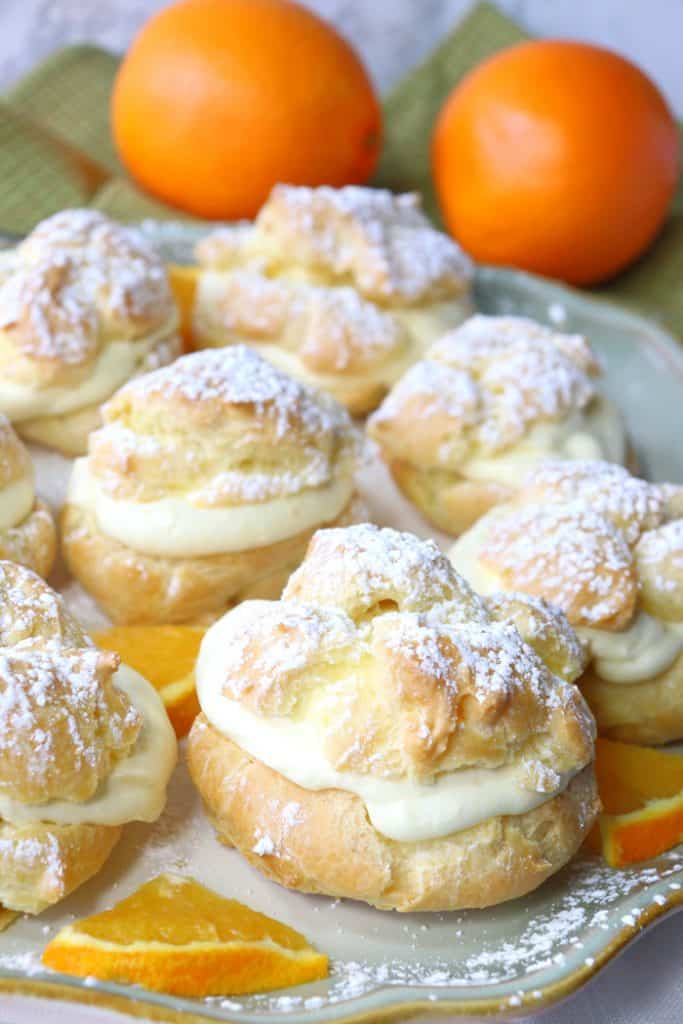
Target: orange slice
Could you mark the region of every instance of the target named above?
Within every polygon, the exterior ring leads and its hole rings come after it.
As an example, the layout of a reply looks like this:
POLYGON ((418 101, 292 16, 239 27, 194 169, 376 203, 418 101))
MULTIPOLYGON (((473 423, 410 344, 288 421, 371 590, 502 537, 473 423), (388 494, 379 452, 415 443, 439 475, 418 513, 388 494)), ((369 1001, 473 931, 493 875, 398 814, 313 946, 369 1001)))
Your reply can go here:
POLYGON ((242 994, 292 986, 328 976, 328 958, 311 947, 305 938, 291 928, 233 900, 224 899, 192 879, 174 875, 162 875, 150 881, 111 909, 66 926, 50 941, 43 954, 43 963, 62 973, 140 985, 152 990, 190 997, 242 994))
POLYGON ((179 309, 181 321, 180 328, 184 343, 185 351, 191 351, 194 347, 192 339, 192 317, 197 280, 199 268, 191 265, 168 264, 167 268, 170 284, 174 297, 179 309))
POLYGON ((198 627, 182 626, 121 626, 94 633, 93 638, 99 647, 118 652, 123 662, 144 676, 159 692, 178 738, 185 736, 199 711, 194 680, 194 667, 204 631, 198 627))
POLYGON ((596 744, 596 773, 603 810, 599 820, 599 831, 593 833, 591 845, 601 850, 608 863, 614 867, 622 867, 656 856, 683 841, 683 755, 599 738, 596 744))

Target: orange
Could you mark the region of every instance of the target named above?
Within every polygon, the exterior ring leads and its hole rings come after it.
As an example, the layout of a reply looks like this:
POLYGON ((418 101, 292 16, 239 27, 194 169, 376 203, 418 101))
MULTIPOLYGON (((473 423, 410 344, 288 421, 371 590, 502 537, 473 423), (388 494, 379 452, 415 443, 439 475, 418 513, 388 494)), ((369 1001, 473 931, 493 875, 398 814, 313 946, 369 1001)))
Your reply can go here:
POLYGON ((193 265, 169 264, 167 268, 170 284, 180 315, 180 330, 183 340, 184 351, 189 352, 194 348, 192 337, 192 319, 199 268, 193 265))
POLYGON ((658 88, 633 64, 606 49, 571 41, 535 41, 508 48, 479 65, 456 86, 440 112, 433 135, 432 158, 434 181, 447 230, 480 262, 516 267, 576 284, 591 284, 611 277, 645 251, 661 227, 674 192, 678 173, 678 132, 670 111, 658 88))
POLYGON ((253 217, 276 183, 337 186, 365 182, 374 170, 380 149, 381 111, 372 85, 355 51, 333 28, 306 8, 288 0, 182 0, 160 11, 143 27, 121 65, 114 87, 111 113, 114 139, 123 162, 141 186, 166 202, 202 217, 232 219, 253 217))
POLYGON ((199 711, 194 679, 194 668, 200 645, 205 631, 197 627, 183 626, 121 626, 94 633, 93 637, 98 646, 119 653, 122 661, 146 678, 159 692, 178 738, 186 735, 199 711))
POLYGON ((590 837, 593 849, 601 849, 610 866, 621 867, 656 856, 683 841, 683 755, 599 738, 596 744, 596 776, 604 811, 599 820, 599 829, 590 837))
POLYGON ((242 994, 285 987, 323 978, 328 974, 328 958, 309 945, 305 938, 293 929, 238 902, 222 898, 190 878, 164 874, 146 884, 111 909, 76 922, 61 929, 45 948, 42 961, 49 967, 64 974, 95 977, 101 980, 142 985, 148 989, 189 997, 242 994))

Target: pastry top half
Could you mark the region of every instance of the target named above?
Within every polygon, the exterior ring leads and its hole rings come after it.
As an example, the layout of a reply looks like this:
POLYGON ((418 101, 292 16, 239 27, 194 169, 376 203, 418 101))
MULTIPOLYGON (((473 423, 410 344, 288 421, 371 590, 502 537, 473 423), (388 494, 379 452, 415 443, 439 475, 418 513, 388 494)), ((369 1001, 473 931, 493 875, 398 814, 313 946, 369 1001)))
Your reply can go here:
POLYGON ((193 353, 164 368, 129 382, 103 408, 103 427, 90 435, 88 458, 76 463, 68 500, 91 507, 103 532, 149 554, 192 555, 249 548, 300 532, 311 518, 312 526, 334 518, 351 500, 360 439, 346 411, 328 396, 299 384, 244 346, 193 353))
POLYGON ((532 471, 513 500, 491 511, 457 541, 450 554, 454 564, 480 592, 520 590, 548 600, 563 611, 596 656, 599 674, 615 682, 637 682, 663 672, 683 650, 683 487, 652 484, 631 475, 624 469, 601 461, 547 461, 532 471))
POLYGON ((118 655, 98 650, 66 609, 61 598, 33 572, 9 562, 0 562, 0 591, 3 613, 0 623, 0 820, 15 825, 35 823, 118 825, 134 819, 155 820, 164 805, 166 785, 176 757, 175 739, 160 699, 148 682, 119 663, 118 655))
POLYGON ((375 828, 394 839, 409 840, 447 835, 499 814, 521 813, 553 797, 593 758, 594 722, 572 680, 583 670, 584 652, 563 616, 542 602, 515 596, 482 601, 431 542, 422 542, 412 535, 365 525, 319 531, 312 540, 306 557, 277 602, 246 601, 214 624, 204 639, 197 665, 198 692, 203 711, 213 726, 256 758, 306 789, 335 788, 354 792, 364 800, 375 828))
POLYGON ((545 455, 579 458, 605 457, 620 463, 626 457, 624 429, 617 409, 600 394, 596 382, 601 373, 600 365, 584 336, 562 334, 522 317, 476 315, 432 345, 424 358, 405 373, 369 421, 369 434, 378 442, 386 459, 410 463, 425 472, 438 471, 478 480, 512 485, 518 483, 520 467, 545 455))
POLYGON ((470 263, 455 242, 431 226, 414 194, 396 196, 387 191, 356 187, 315 189, 277 185, 254 223, 218 229, 196 247, 200 269, 194 327, 201 344, 229 344, 241 339, 273 347, 272 357, 303 375, 343 379, 369 373, 388 385, 419 355, 418 343, 461 321, 471 275, 470 263))
POLYGON ((175 355, 178 316, 163 262, 135 230, 116 224, 98 212, 87 210, 65 210, 40 223, 13 253, 11 264, 3 273, 0 288, 0 365, 2 369, 0 408, 13 420, 20 421, 79 410, 106 398, 150 359, 158 365, 175 355), (164 343, 173 350, 166 354, 164 343))

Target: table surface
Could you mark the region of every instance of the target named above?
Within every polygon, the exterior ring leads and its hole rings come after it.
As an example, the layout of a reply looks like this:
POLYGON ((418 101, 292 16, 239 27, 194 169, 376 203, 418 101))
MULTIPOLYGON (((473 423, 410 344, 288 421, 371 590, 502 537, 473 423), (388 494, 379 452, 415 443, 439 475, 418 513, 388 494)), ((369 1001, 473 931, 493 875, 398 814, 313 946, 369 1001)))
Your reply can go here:
MULTIPOLYGON (((636 61, 658 81, 678 115, 683 117, 683 77, 680 73, 680 39, 683 32, 683 2, 677 0, 599 0, 499 0, 498 5, 536 34, 572 36, 615 48, 636 61)), ((683 1020, 683 912, 662 922, 642 937, 573 998, 533 1018, 539 1024, 677 1024, 683 1020)), ((140 24, 168 0, 0 0, 0 88, 6 86, 51 50, 71 42, 89 41, 122 51, 140 24)), ((351 0, 309 0, 308 4, 338 25, 361 52, 380 90, 388 89, 405 69, 424 57, 469 5, 467 0, 377 0, 372 4, 351 0)), ((39 1015, 53 1024, 122 1024, 131 1018, 90 1009, 0 996, 0 1024, 34 1024, 39 1015)))

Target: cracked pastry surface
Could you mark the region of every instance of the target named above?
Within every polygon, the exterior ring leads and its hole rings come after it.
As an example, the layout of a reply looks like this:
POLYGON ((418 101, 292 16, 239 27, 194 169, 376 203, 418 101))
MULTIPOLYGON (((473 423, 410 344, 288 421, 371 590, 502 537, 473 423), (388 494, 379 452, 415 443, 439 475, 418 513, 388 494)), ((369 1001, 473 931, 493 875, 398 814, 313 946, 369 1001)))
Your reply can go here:
POLYGON ((194 315, 194 334, 199 346, 220 346, 244 342, 257 347, 264 356, 294 376, 327 390, 355 414, 363 414, 376 406, 391 385, 420 354, 428 342, 462 320, 468 309, 471 265, 455 242, 433 228, 421 209, 416 194, 395 196, 389 191, 356 187, 315 189, 277 185, 254 222, 217 229, 196 246, 200 269, 194 315))
POLYGON ((297 383, 245 346, 195 353, 125 386, 103 407, 103 427, 91 435, 88 457, 75 463, 62 519, 63 548, 70 569, 116 622, 173 622, 215 618, 242 596, 278 596, 289 574, 301 559, 312 532, 323 523, 349 523, 359 514, 354 482, 360 439, 346 411, 330 397, 297 383))
POLYGON ((41 576, 47 576, 53 565, 56 553, 57 535, 52 515, 47 505, 36 497, 34 485, 34 469, 29 453, 14 431, 8 419, 0 413, 0 559, 6 559, 20 564, 35 571, 41 576))
POLYGON ((492 510, 457 541, 449 554, 454 565, 481 592, 521 590, 553 603, 565 613, 589 651, 590 663, 580 683, 603 733, 630 742, 661 743, 683 737, 683 488, 668 484, 658 486, 632 476, 624 468, 602 462, 548 462, 533 470, 513 500, 492 510))
POLYGON ((219 836, 276 881, 293 888, 365 900, 375 906, 403 910, 442 910, 493 904, 533 889, 571 857, 594 820, 598 804, 592 765, 595 722, 573 681, 585 664, 585 653, 563 615, 542 602, 517 595, 488 602, 475 594, 434 545, 408 534, 364 524, 316 532, 301 567, 291 576, 279 602, 246 601, 212 626, 203 642, 196 670, 201 711, 188 740, 188 766, 219 836))
POLYGON ((558 333, 526 318, 476 315, 435 343, 423 359, 406 372, 368 422, 368 433, 376 442, 399 487, 430 521, 446 532, 458 535, 498 502, 511 498, 530 467, 544 458, 603 459, 622 464, 628 457, 624 428, 617 408, 599 392, 596 381, 602 370, 584 337, 558 333))
POLYGON ((135 230, 119 225, 94 210, 65 210, 40 223, 15 250, 8 272, 0 278, 0 410, 8 416, 23 437, 73 455, 86 451, 87 434, 99 424, 99 405, 132 376, 172 361, 181 352, 177 313, 163 262, 135 230))
POLYGON ((123 825, 132 820, 154 821, 164 807, 166 786, 176 759, 175 737, 158 694, 141 676, 121 664, 117 654, 100 651, 65 609, 62 599, 31 571, 6 561, 0 561, 0 598, 4 610, 0 623, 0 906, 34 914, 61 899, 100 869, 119 837, 123 825))

